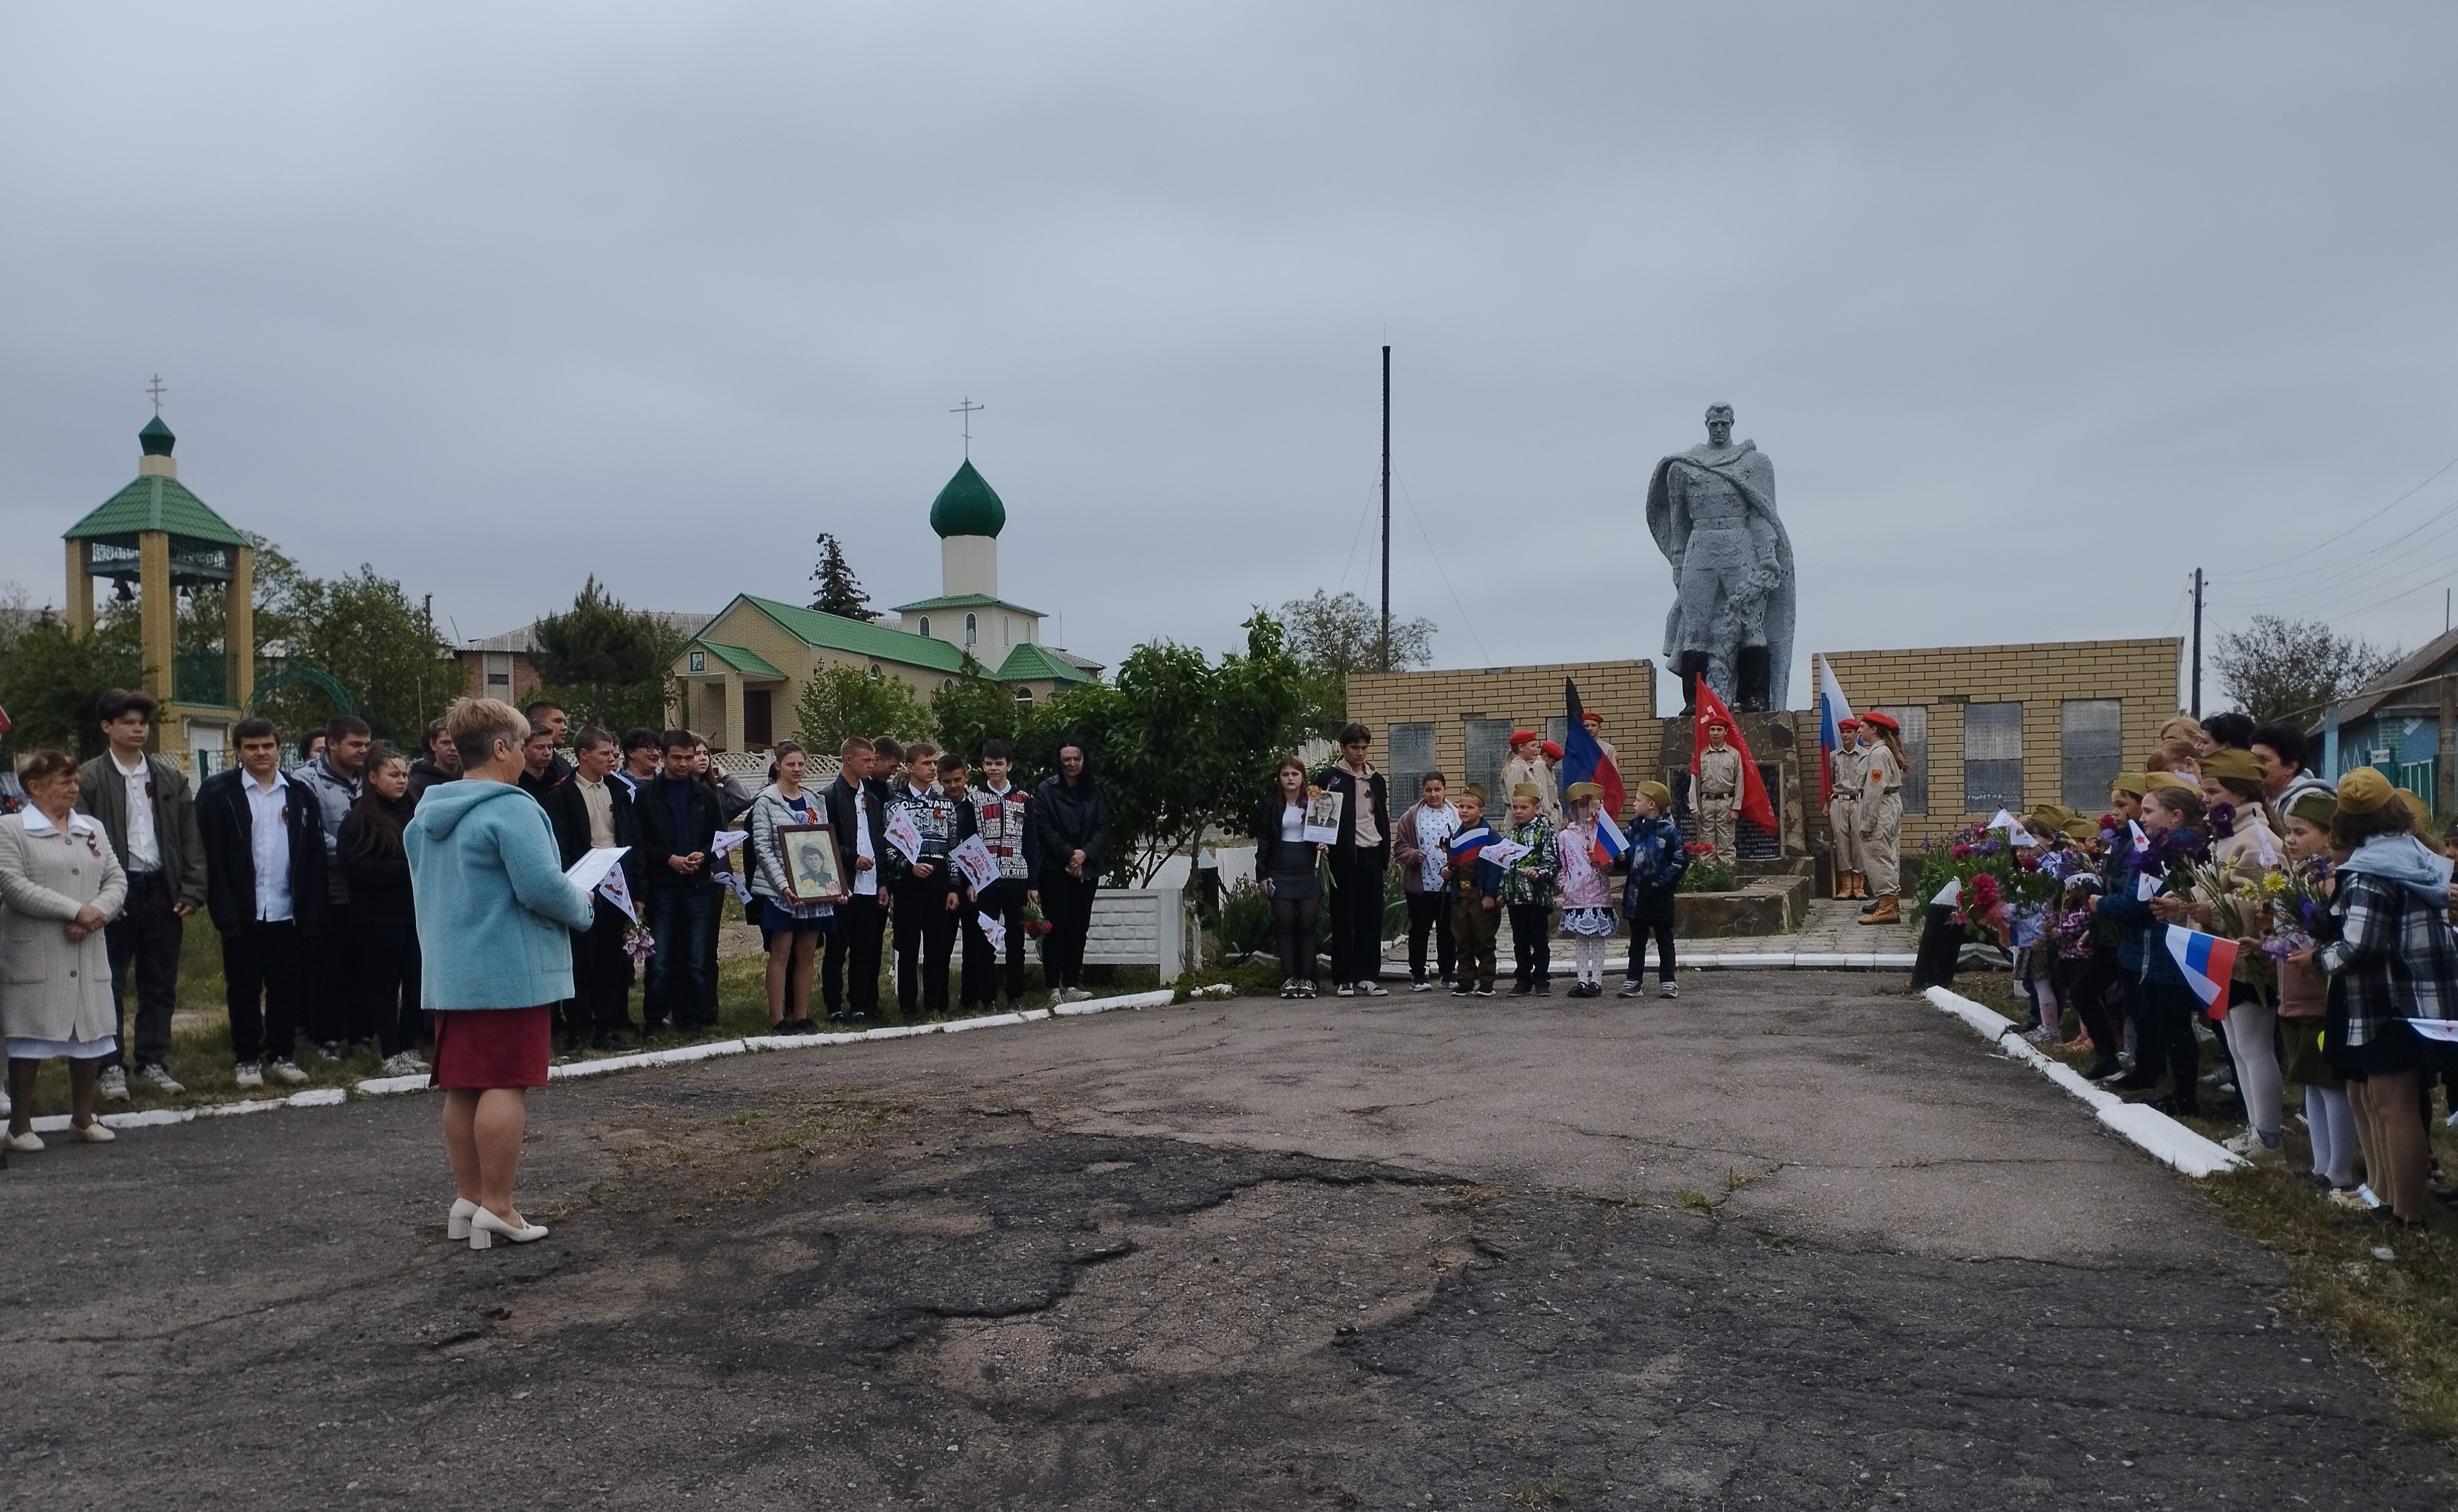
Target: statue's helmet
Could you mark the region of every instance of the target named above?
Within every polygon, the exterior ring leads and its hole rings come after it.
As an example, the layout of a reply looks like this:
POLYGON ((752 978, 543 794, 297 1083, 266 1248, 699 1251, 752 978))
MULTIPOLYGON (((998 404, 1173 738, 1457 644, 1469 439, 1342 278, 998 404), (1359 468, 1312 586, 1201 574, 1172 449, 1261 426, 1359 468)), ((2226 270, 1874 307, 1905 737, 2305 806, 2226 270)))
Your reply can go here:
POLYGON ((1721 402, 1713 404, 1706 410, 1705 420, 1711 424, 1718 422, 1732 423, 1734 419, 1734 410, 1731 405, 1721 402))

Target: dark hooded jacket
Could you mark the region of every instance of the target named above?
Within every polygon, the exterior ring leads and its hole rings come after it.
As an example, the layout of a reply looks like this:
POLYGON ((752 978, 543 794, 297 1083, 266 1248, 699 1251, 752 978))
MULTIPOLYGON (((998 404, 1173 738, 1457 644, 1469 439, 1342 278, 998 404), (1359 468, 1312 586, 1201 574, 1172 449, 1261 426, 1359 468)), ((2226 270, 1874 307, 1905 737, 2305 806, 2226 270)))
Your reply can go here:
POLYGON ((1031 807, 1036 828, 1037 849, 1044 873, 1064 873, 1073 850, 1085 851, 1084 876, 1089 880, 1099 877, 1110 837, 1111 816, 1106 797, 1099 788, 1089 750, 1075 785, 1071 788, 1060 773, 1052 773, 1037 788, 1031 807))

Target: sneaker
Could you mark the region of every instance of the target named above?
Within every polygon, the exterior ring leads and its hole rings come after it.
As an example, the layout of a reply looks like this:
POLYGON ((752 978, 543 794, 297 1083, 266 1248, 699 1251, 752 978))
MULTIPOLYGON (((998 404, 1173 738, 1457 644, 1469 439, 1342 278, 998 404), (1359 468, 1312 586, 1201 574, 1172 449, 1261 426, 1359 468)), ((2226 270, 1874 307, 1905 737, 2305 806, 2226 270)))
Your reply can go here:
POLYGON ((1356 996, 1379 998, 1390 996, 1388 990, 1381 986, 1379 982, 1368 979, 1356 983, 1354 988, 1356 996))
POLYGON ((1663 998, 1674 998, 1677 997, 1677 983, 1669 979, 1660 983, 1658 990, 1658 996, 1663 998))
POLYGON ((1492 998, 1496 996, 1494 987, 1488 985, 1476 989, 1473 996, 1480 998, 1492 998))
POLYGON ((387 1058, 382 1062, 381 1069, 385 1077, 406 1077, 426 1073, 429 1067, 411 1052, 404 1051, 387 1058))
POLYGON ((1356 989, 1350 984, 1345 982, 1335 983, 1335 996, 1342 998, 1349 998, 1355 996, 1356 989))
POLYGON ((1421 977, 1411 982, 1409 990, 1412 994, 1421 994, 1429 992, 1433 990, 1433 983, 1421 977))
POLYGON ((98 1077, 98 1093, 105 1101, 125 1102, 129 1097, 126 1074, 123 1068, 115 1063, 104 1068, 98 1077))
POLYGON ((1061 999, 1068 1002, 1077 1002, 1089 1000, 1093 996, 1090 992, 1079 987, 1068 987, 1061 994, 1061 999))
POLYGON ((1298 995, 1301 999, 1315 999, 1318 996, 1318 983, 1310 978, 1299 980, 1299 991, 1298 995))
POLYGON ((1449 995, 1456 998, 1463 998, 1469 997, 1474 995, 1473 989, 1463 983, 1451 987, 1449 995))
POLYGON ((261 1067, 258 1062, 240 1062, 235 1067, 234 1080, 236 1086, 242 1090, 260 1089, 264 1084, 261 1067))
POLYGON ((158 1062, 149 1062, 139 1066, 138 1080, 163 1095, 178 1095, 185 1091, 184 1086, 174 1079, 165 1066, 158 1062))
POLYGON ((1617 998, 1632 998, 1641 996, 1644 991, 1644 984, 1641 979, 1627 979, 1615 995, 1617 998))
POLYGON ((1283 999, 1296 999, 1299 996, 1298 984, 1295 978, 1286 978, 1283 982, 1279 996, 1283 999))
POLYGON ((1534 996, 1551 996, 1551 990, 1550 981, 1543 981, 1536 984, 1533 990, 1534 996))
POLYGON ((1509 991, 1508 996, 1516 998, 1530 995, 1532 990, 1526 982, 1514 982, 1512 988, 1509 991))
POLYGON ((269 1075, 286 1084, 297 1085, 306 1083, 311 1079, 294 1061, 287 1059, 277 1059, 271 1062, 267 1070, 269 1075))

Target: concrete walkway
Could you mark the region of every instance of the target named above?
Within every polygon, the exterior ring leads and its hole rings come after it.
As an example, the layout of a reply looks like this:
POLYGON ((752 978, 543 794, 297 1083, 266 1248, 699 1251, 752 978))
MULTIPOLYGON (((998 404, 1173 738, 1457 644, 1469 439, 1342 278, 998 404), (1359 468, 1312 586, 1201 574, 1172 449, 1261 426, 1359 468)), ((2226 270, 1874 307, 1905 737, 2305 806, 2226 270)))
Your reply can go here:
POLYGON ((2280 1312, 2278 1265, 2231 1234, 2194 1187, 2101 1132, 2074 1102, 1874 973, 1701 974, 1676 1002, 1231 1001, 718 1061, 552 1087, 536 1100, 522 1190, 548 1241, 479 1254, 449 1245, 432 1098, 196 1124, 18 1159, 0 1183, 20 1244, 0 1317, 15 1387, 0 1436, 14 1503, 218 1506, 451 1503, 1146 1508, 1487 1506, 2065 1508, 2087 1504, 2443 1506, 2446 1459, 2394 1428, 2381 1382, 2280 1312))

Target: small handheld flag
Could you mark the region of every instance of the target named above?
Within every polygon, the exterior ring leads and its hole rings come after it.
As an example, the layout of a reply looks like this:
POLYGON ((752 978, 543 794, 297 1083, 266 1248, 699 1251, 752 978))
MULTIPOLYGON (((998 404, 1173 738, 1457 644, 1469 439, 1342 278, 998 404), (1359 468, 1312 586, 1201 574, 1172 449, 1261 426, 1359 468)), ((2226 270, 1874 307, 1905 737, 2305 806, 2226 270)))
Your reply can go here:
POLYGON ((2207 1016, 2215 1019, 2226 1017, 2228 987, 2238 951, 2237 941, 2172 924, 2166 929, 2166 945, 2194 992, 2205 1006, 2207 1016))
POLYGON ((1598 813, 1595 826, 1595 837, 1592 847, 1592 855, 1599 867, 1607 868, 1626 854, 1630 848, 1629 841, 1610 815, 1598 813))
POLYGON ((626 918, 636 924, 638 918, 624 872, 619 865, 611 869, 597 886, 595 892, 624 914, 626 918))
POLYGON ((2151 848, 2149 838, 2137 820, 2128 820, 2134 850, 2137 852, 2146 851, 2151 848))
POLYGON ((1481 824, 1473 829, 1463 831, 1451 838, 1447 848, 1450 859, 1457 864, 1473 860, 1482 847, 1494 841, 1497 837, 1489 826, 1481 824))

